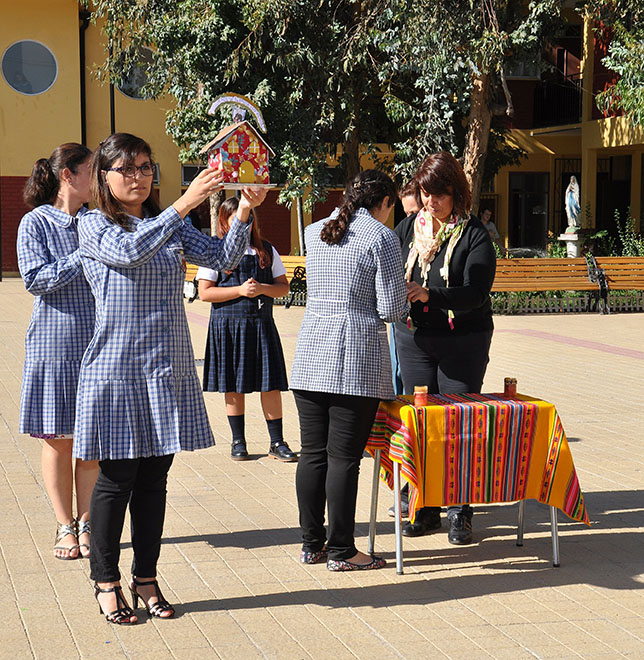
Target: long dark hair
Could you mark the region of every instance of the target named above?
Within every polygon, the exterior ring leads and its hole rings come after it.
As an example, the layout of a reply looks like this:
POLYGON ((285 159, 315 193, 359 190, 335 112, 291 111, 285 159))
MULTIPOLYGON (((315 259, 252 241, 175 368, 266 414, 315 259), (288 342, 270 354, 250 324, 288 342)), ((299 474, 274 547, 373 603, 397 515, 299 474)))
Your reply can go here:
MULTIPOLYGON (((94 154, 92 162, 91 185, 92 201, 103 214, 114 223, 126 229, 130 228, 129 216, 122 208, 119 202, 112 194, 107 183, 105 173, 117 160, 122 160, 122 167, 132 165, 139 154, 144 153, 152 160, 152 152, 148 143, 143 139, 127 133, 114 133, 100 143, 94 154)), ((151 189, 150 195, 143 204, 145 208, 153 217, 160 213, 160 209, 153 196, 153 189, 151 189)))
MULTIPOLYGON (((230 222, 232 217, 236 212, 239 206, 239 198, 235 197, 230 197, 220 205, 216 225, 216 233, 219 238, 223 238, 230 228, 230 222)), ((250 245, 256 249, 261 268, 266 268, 271 262, 271 256, 268 252, 263 242, 260 229, 256 210, 253 210, 254 220, 252 224, 251 231, 250 245)))
POLYGON ((339 244, 344 237, 352 217, 358 208, 371 209, 379 205, 387 197, 393 205, 397 194, 397 187, 393 180, 385 174, 375 169, 362 171, 346 186, 343 201, 337 216, 327 221, 322 230, 320 236, 323 241, 329 244, 339 244))
POLYGON ((442 151, 428 156, 419 167, 415 177, 422 191, 428 194, 442 195, 449 194, 453 196, 454 212, 460 217, 464 217, 469 213, 471 206, 471 190, 462 166, 449 152, 442 151))
POLYGON ((49 158, 41 158, 34 164, 31 176, 28 180, 23 191, 23 199, 28 206, 35 207, 45 204, 51 203, 55 200, 59 190, 62 173, 65 168, 76 174, 79 166, 87 160, 92 154, 91 150, 85 146, 77 143, 64 143, 56 148, 49 158))

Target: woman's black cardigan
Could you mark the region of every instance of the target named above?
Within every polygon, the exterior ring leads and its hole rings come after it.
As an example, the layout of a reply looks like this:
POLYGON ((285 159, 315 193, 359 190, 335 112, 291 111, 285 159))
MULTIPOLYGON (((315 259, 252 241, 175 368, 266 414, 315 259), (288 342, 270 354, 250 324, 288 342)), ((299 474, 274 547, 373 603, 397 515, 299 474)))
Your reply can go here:
MULTIPOLYGON (((467 225, 451 256, 449 271, 449 289, 440 272, 443 266, 448 240, 443 244, 431 264, 427 282, 430 300, 426 303, 416 302, 411 305, 410 315, 414 326, 423 334, 435 335, 452 334, 462 334, 493 329, 490 292, 495 277, 496 257, 489 233, 478 218, 471 216, 467 225), (453 331, 448 323, 448 312, 450 308, 454 312, 453 331)), ((400 239, 403 264, 407 262, 414 231, 415 214, 404 219, 394 230, 400 239)), ((412 272, 412 280, 423 286, 417 261, 412 272)))

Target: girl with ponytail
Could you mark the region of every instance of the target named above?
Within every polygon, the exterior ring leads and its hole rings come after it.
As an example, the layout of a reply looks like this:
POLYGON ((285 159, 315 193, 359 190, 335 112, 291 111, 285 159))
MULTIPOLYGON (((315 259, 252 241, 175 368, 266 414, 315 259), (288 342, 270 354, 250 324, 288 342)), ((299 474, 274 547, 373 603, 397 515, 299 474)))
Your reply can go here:
POLYGON ((55 149, 51 156, 37 160, 23 193, 25 202, 34 209, 23 217, 18 230, 17 248, 19 268, 27 290, 35 296, 33 311, 25 342, 26 353, 22 381, 19 431, 42 439, 42 464, 43 480, 58 522, 53 555, 62 560, 72 560, 89 555, 89 503, 98 470, 97 461, 72 460, 72 436, 75 420, 75 399, 81 359, 91 337, 94 324, 94 299, 82 271, 78 247, 78 224, 86 210, 82 205, 89 200, 90 149, 80 144, 66 143, 55 149), (76 494, 76 518, 73 514, 73 490, 76 494))
POLYGON ((301 435, 301 452, 296 475, 296 486, 303 542, 301 560, 305 565, 326 561, 330 571, 368 570, 384 567, 384 560, 358 551, 355 545, 354 528, 359 466, 380 399, 394 399, 385 322, 398 321, 407 310, 406 296, 399 242, 394 233, 384 225, 396 200, 396 185, 387 175, 375 170, 359 173, 347 186, 342 205, 329 219, 309 226, 305 233, 308 304, 298 338, 291 379, 300 421, 301 435), (324 527, 325 508, 328 508, 328 535, 324 527))

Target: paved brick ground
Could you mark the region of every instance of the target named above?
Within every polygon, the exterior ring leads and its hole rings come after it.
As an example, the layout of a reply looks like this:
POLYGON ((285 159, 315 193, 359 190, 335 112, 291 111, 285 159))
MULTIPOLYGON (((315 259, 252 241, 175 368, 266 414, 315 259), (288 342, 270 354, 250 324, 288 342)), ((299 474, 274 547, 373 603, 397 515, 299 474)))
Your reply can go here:
MULTIPOLYGON (((517 376, 520 390, 555 402, 564 422, 593 524, 592 529, 560 519, 562 567, 552 569, 547 509, 529 502, 525 546, 514 545, 516 505, 479 507, 474 520, 476 544, 466 547, 449 546, 444 532, 406 542, 406 575, 395 574, 393 524, 386 514, 392 495, 381 487, 377 548, 391 563, 385 570, 358 574, 330 574, 324 566, 305 567, 300 564, 293 464, 281 464, 264 456, 269 442, 256 394, 248 397, 248 438, 253 460, 236 464, 229 459, 228 430, 220 395, 205 395, 218 446, 210 450, 178 456, 171 471, 168 512, 159 573, 166 596, 178 606, 175 620, 147 620, 134 627, 112 627, 99 616, 91 591, 87 561, 63 562, 53 559, 51 551, 55 523, 39 471, 40 442, 17 433, 18 407, 24 336, 32 301, 18 280, 6 280, 0 284, 0 598, 2 609, 1 658, 230 658, 238 660, 249 658, 380 658, 644 658, 644 461, 642 454, 644 419, 644 315, 499 317, 484 391, 498 391, 505 375, 517 376)), ((364 460, 358 503, 358 545, 365 550, 372 462, 364 460)), ((290 361, 303 309, 277 308, 275 314, 290 361)), ((197 357, 202 354, 209 309, 198 301, 187 306, 197 357)), ((284 396, 286 436, 293 447, 298 448, 298 427, 292 397, 284 396)), ((126 576, 131 556, 127 529, 123 539, 122 570, 126 576)))

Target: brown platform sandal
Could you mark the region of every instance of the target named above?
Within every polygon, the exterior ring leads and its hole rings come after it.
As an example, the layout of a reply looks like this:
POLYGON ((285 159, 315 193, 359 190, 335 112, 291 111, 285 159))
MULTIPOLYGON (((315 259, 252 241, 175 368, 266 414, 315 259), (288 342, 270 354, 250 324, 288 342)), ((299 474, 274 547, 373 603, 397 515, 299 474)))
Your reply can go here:
POLYGON ((77 539, 76 521, 74 520, 68 524, 64 524, 57 522, 57 527, 55 539, 55 544, 53 548, 54 551, 59 550, 67 551, 69 556, 59 556, 54 553, 54 558, 61 560, 74 560, 78 559, 80 555, 79 543, 69 546, 57 545, 65 536, 69 535, 73 536, 77 539), (72 550, 77 550, 78 554, 71 556, 72 550))
POLYGON ((144 606, 149 615, 160 618, 171 618, 175 613, 174 608, 166 601, 161 592, 158 583, 156 579, 145 581, 139 581, 133 575, 130 585, 130 589, 133 599, 133 607, 137 609, 139 597, 143 602, 144 606), (138 593, 136 587, 142 587, 149 585, 154 586, 155 594, 157 602, 149 606, 145 598, 138 593), (165 613, 170 611, 170 615, 165 613))
POLYGON ((109 613, 105 613, 102 608, 100 602, 98 604, 100 613, 103 614, 108 622, 121 625, 126 624, 134 624, 138 620, 132 609, 128 605, 124 598, 121 586, 116 586, 104 589, 100 588, 96 582, 94 588, 94 594, 97 601, 100 593, 115 593, 117 609, 109 613))

